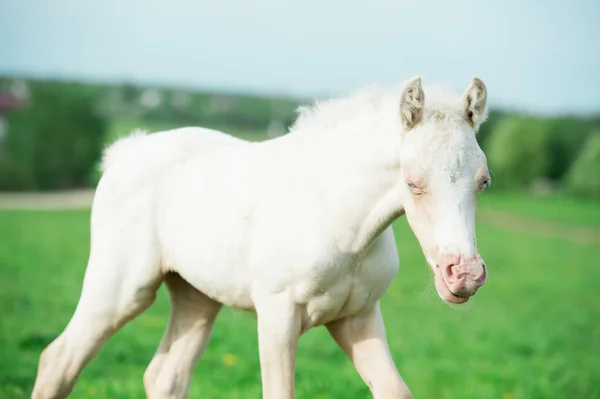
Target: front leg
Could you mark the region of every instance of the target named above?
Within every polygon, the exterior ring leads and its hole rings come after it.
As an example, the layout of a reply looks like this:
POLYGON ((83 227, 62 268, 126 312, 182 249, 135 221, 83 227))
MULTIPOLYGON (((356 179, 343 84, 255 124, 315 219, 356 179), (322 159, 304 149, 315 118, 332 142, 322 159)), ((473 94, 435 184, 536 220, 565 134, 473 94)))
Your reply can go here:
POLYGON ((263 399, 294 399, 295 361, 298 341, 301 331, 301 321, 299 312, 290 295, 285 292, 282 292, 274 295, 270 294, 254 295, 254 303, 258 318, 258 337, 263 395, 263 399))
POLYGON ((381 314, 379 301, 368 312, 357 316, 349 317, 328 324, 327 328, 332 336, 352 361, 358 373, 369 387, 375 399, 412 399, 413 397, 409 389, 400 376, 394 363, 388 346, 383 319, 381 314))

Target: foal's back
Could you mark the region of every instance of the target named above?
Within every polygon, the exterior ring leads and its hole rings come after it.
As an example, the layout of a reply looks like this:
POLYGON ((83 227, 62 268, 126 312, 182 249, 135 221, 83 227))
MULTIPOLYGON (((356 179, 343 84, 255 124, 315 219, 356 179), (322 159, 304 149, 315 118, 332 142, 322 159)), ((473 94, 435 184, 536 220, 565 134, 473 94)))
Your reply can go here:
POLYGON ((251 143, 217 131, 201 128, 184 128, 146 135, 133 135, 117 142, 106 151, 104 161, 104 175, 98 187, 92 218, 95 247, 118 246, 135 256, 149 259, 145 263, 157 277, 171 271, 179 273, 193 286, 220 302, 241 308, 251 308, 249 260, 252 242, 253 222, 252 213, 256 203, 257 183, 257 169, 264 165, 265 144, 251 143))

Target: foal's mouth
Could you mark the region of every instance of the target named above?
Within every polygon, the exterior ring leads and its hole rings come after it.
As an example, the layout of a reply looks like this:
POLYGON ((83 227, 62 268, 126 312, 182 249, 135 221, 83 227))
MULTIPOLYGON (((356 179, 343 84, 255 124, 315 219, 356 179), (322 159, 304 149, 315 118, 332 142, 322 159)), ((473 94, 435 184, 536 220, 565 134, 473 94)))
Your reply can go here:
POLYGON ((471 297, 457 294, 452 291, 448 286, 439 267, 437 264, 434 272, 435 276, 435 285, 439 295, 444 301, 454 304, 462 304, 467 302, 471 297))

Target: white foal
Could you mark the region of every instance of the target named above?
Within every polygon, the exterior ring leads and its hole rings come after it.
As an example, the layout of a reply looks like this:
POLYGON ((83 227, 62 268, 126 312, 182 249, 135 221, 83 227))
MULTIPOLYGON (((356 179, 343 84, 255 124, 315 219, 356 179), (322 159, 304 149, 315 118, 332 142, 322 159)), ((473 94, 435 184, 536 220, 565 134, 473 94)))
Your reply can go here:
POLYGON ((298 336, 312 327, 325 325, 339 346, 346 352, 376 399, 413 397, 395 367, 388 345, 379 300, 397 274, 399 260, 391 223, 405 212, 435 277, 438 293, 446 302, 463 303, 486 281, 486 269, 476 247, 475 212, 477 193, 490 182, 485 158, 474 136, 486 115, 486 88, 479 79, 473 79, 461 98, 433 90, 425 93, 418 77, 393 92, 371 90, 303 109, 288 136, 253 144, 209 129, 187 128, 125 138, 108 148, 104 160, 104 174, 98 186, 92 210, 90 257, 78 306, 65 331, 42 352, 32 398, 65 398, 71 391, 80 372, 110 336, 153 303, 158 286, 165 280, 172 299, 171 319, 159 347, 143 378, 148 398, 186 398, 193 369, 207 345, 215 319, 222 305, 256 311, 258 317, 259 351, 264 399, 289 399, 294 397, 294 368, 298 336))

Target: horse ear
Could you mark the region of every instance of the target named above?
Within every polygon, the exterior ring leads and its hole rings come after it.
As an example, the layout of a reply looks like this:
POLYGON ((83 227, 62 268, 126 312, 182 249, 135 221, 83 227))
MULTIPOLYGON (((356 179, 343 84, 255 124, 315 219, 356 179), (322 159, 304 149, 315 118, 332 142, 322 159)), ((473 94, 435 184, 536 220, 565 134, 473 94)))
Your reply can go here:
POLYGON ((405 86, 402 93, 400 103, 400 110, 402 121, 405 131, 409 131, 422 120, 423 115, 425 95, 421 85, 421 77, 416 77, 409 81, 405 86))
POLYGON ((480 125, 484 122, 487 116, 487 90, 483 81, 476 77, 474 77, 469 84, 463 95, 464 116, 468 123, 477 130, 480 125))

